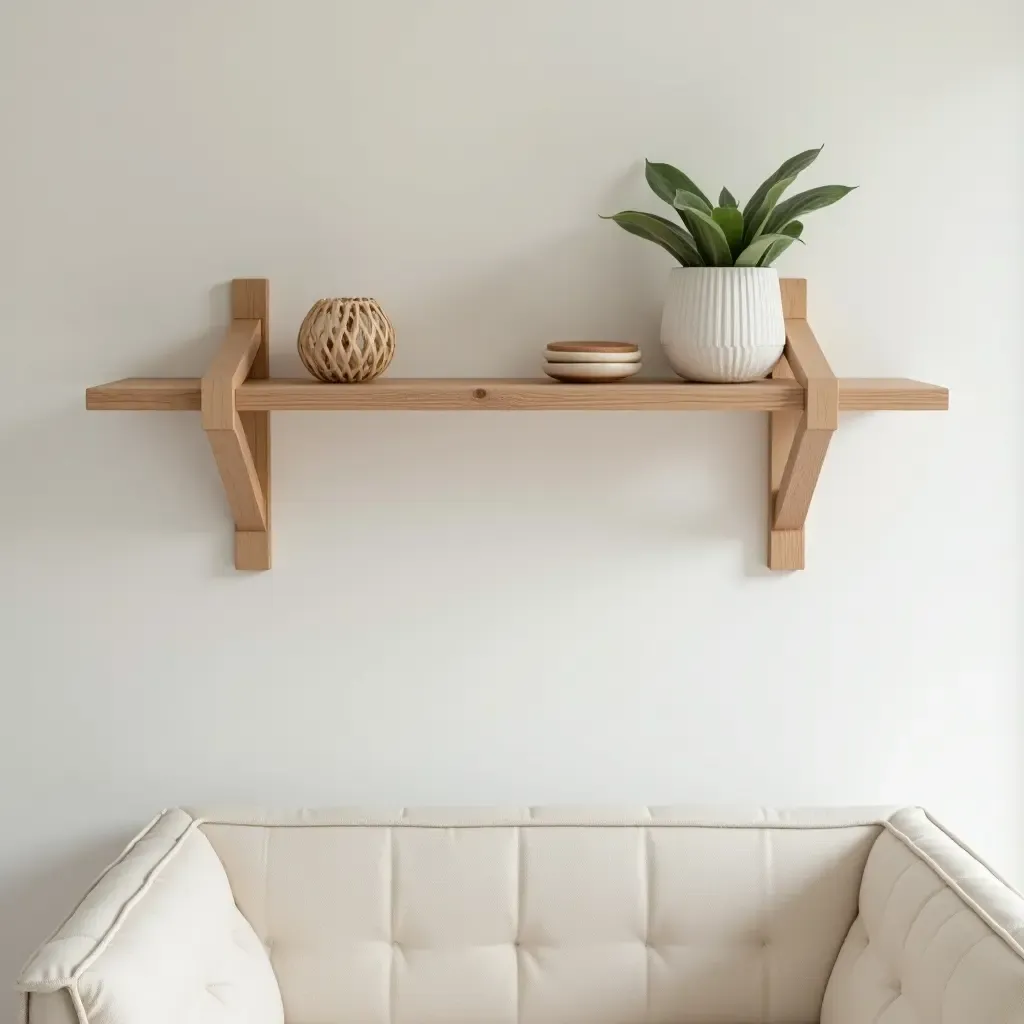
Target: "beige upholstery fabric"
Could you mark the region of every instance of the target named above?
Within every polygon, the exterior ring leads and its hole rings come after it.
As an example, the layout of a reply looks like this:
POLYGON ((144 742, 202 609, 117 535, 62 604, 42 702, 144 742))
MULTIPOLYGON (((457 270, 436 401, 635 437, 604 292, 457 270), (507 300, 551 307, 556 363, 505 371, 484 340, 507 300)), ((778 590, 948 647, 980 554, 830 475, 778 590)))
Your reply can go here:
POLYGON ((247 818, 251 826, 207 823, 201 826, 225 864, 239 906, 269 949, 290 1024, 627 1024, 631 1022, 775 1022, 817 1024, 827 978, 856 912, 857 893, 866 858, 881 829, 877 812, 735 813, 672 808, 602 811, 517 809, 501 812, 420 811, 247 818))
POLYGON ((31 1024, 75 1024, 79 1019, 68 988, 56 991, 25 994, 25 1009, 31 1024))
POLYGON ((743 812, 679 808, 521 810, 326 812, 283 815, 168 812, 126 852, 23 973, 30 1024, 342 1024, 733 1024, 999 1024, 1024 1024, 1024 962, 1018 940, 1024 926, 1024 902, 920 811, 743 812))
POLYGON ((1024 928, 1024 900, 918 809, 898 812, 871 852, 861 886, 860 912, 832 973, 822 1011, 823 1024, 1024 1024, 1024 964, 1020 943, 1024 928))

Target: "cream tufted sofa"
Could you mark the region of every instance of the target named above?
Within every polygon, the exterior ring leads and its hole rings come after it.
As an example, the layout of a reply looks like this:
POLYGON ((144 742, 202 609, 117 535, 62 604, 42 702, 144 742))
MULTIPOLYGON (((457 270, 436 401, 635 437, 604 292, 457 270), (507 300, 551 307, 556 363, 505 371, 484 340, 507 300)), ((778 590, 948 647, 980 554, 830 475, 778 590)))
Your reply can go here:
POLYGON ((776 1024, 1024 1024, 1024 900, 921 810, 775 812, 648 808, 611 811, 535 809, 472 811, 321 812, 279 816, 165 812, 135 840, 25 968, 20 980, 27 1024, 637 1024, 776 1024))

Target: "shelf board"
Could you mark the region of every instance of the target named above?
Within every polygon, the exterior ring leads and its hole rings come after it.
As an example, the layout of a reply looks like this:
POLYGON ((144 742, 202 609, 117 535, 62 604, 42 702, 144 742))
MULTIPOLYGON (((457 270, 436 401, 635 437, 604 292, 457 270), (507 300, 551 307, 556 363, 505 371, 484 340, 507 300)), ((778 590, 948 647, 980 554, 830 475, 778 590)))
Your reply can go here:
POLYGON ((839 406, 841 411, 947 411, 949 407, 949 392, 946 387, 904 378, 840 378, 838 382, 839 388, 839 406))
MULTIPOLYGON (((364 384, 326 384, 308 379, 251 379, 237 387, 238 412, 297 411, 454 411, 477 410, 546 411, 749 411, 772 412, 803 409, 805 389, 793 379, 775 378, 740 384, 702 384, 673 380, 624 382, 609 384, 562 384, 544 379, 383 378, 364 384)), ((87 389, 86 409, 134 411, 200 411, 200 378, 129 378, 87 389)), ((842 411, 939 411, 948 409, 948 389, 931 384, 900 378, 848 378, 839 380, 839 406, 842 411)))
POLYGON ((87 410, 114 411, 201 411, 201 378, 126 378, 89 388, 86 392, 86 406, 87 410))

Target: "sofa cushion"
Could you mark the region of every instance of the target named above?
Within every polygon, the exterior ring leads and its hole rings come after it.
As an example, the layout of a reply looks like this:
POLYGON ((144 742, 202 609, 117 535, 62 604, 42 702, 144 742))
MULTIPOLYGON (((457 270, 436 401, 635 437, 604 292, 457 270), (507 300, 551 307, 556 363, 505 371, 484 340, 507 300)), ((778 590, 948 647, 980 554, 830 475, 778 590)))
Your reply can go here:
POLYGON ((306 812, 290 815, 195 812, 225 866, 236 901, 270 952, 289 1024, 703 1024, 710 1021, 817 1024, 828 975, 856 913, 861 873, 887 813, 877 810, 784 812, 662 808, 557 810, 520 808, 501 811, 306 812))

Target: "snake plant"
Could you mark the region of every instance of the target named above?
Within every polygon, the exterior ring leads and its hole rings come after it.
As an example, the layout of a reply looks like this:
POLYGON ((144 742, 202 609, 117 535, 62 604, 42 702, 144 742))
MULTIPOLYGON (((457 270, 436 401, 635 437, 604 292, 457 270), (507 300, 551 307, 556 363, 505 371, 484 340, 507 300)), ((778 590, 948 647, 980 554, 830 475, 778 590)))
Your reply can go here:
POLYGON ((835 185, 815 187, 782 201, 783 195, 801 172, 811 165, 821 152, 820 148, 803 152, 786 161, 758 188, 742 210, 727 188, 722 189, 716 206, 690 178, 671 164, 646 162, 646 180, 656 195, 674 208, 682 224, 654 214, 637 211, 623 211, 608 218, 630 233, 656 243, 673 255, 683 267, 768 267, 796 241, 800 241, 803 230, 802 216, 837 202, 852 191, 852 187, 835 185))

